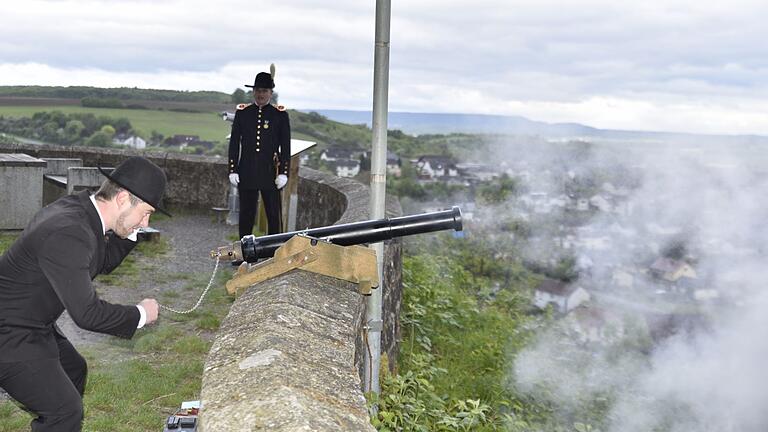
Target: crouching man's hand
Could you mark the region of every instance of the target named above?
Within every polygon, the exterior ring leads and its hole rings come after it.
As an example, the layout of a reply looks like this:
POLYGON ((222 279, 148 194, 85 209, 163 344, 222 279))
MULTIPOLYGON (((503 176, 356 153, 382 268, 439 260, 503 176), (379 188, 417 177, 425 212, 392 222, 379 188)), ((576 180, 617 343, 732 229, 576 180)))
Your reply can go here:
POLYGON ((137 306, 140 312, 141 316, 138 326, 138 328, 142 328, 145 325, 154 323, 157 320, 159 312, 159 306, 158 302, 154 299, 143 299, 137 306))

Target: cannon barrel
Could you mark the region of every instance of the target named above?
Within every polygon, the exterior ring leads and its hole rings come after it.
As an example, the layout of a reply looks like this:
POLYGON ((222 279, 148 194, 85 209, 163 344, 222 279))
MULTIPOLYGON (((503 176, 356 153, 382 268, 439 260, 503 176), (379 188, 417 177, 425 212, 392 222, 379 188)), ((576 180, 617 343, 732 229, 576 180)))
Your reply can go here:
POLYGON ((251 235, 243 237, 239 242, 235 242, 231 248, 225 247, 212 252, 212 256, 219 259, 242 260, 248 262, 255 262, 259 259, 272 257, 277 249, 295 235, 303 235, 343 246, 373 243, 400 237, 451 229, 458 231, 463 230, 460 208, 455 206, 448 210, 391 218, 356 222, 257 237, 251 235))

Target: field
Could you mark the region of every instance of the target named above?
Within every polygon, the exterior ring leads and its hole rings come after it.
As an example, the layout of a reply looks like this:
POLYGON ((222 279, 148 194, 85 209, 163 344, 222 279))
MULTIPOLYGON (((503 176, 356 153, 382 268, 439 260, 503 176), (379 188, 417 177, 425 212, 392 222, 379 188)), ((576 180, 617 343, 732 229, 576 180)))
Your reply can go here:
MULTIPOLYGON (((169 111, 164 110, 126 109, 94 108, 84 107, 74 104, 61 103, 53 104, 58 100, 50 99, 51 105, 39 104, 41 105, 23 104, 20 100, 18 105, 8 105, 0 104, 0 116, 11 117, 30 117, 36 112, 57 110, 66 113, 80 113, 89 112, 98 116, 121 117, 127 118, 135 129, 148 137, 154 130, 167 137, 177 134, 192 135, 197 135, 203 140, 217 142, 223 141, 230 131, 231 123, 223 121, 216 110, 205 113, 169 111)), ((3 103, 12 103, 7 100, 3 103)))

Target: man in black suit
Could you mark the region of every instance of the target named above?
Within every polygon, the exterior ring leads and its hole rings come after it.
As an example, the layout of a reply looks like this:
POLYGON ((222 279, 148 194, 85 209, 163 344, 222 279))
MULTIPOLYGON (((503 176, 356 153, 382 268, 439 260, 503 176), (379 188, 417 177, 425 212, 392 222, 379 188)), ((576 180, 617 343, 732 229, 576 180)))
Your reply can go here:
POLYGON ((232 184, 238 187, 240 204, 239 223, 239 233, 241 238, 252 233, 257 208, 259 191, 264 202, 269 235, 282 232, 279 190, 287 183, 291 153, 290 148, 290 125, 288 115, 284 107, 271 105, 274 83, 272 75, 266 72, 262 72, 256 75, 253 86, 245 85, 253 88, 254 103, 239 105, 233 123, 229 146, 229 177, 232 184))
POLYGON ((31 423, 31 431, 81 431, 83 415, 82 396, 86 387, 87 363, 56 326, 56 321, 65 309, 77 325, 84 329, 131 339, 137 329, 156 321, 158 314, 158 305, 155 299, 144 299, 137 305, 117 305, 100 300, 90 282, 98 273, 110 273, 134 247, 138 228, 148 226, 150 215, 158 208, 166 187, 166 177, 161 169, 145 158, 132 156, 118 166, 111 175, 102 170, 107 179, 95 195, 84 192, 64 197, 40 210, 32 219, 19 238, 0 258, 0 387, 37 417, 31 423))

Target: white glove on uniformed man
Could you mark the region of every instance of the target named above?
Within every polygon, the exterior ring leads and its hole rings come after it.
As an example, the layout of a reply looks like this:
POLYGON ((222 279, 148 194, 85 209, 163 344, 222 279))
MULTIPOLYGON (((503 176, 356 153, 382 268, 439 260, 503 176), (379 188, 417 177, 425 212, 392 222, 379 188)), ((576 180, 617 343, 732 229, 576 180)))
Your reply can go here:
POLYGON ((281 174, 276 177, 275 182, 277 189, 281 189, 287 184, 288 178, 285 174, 281 174))
POLYGON ((229 173, 229 179, 230 183, 234 186, 237 186, 240 180, 239 179, 239 174, 235 173, 231 173, 230 175, 229 173))

